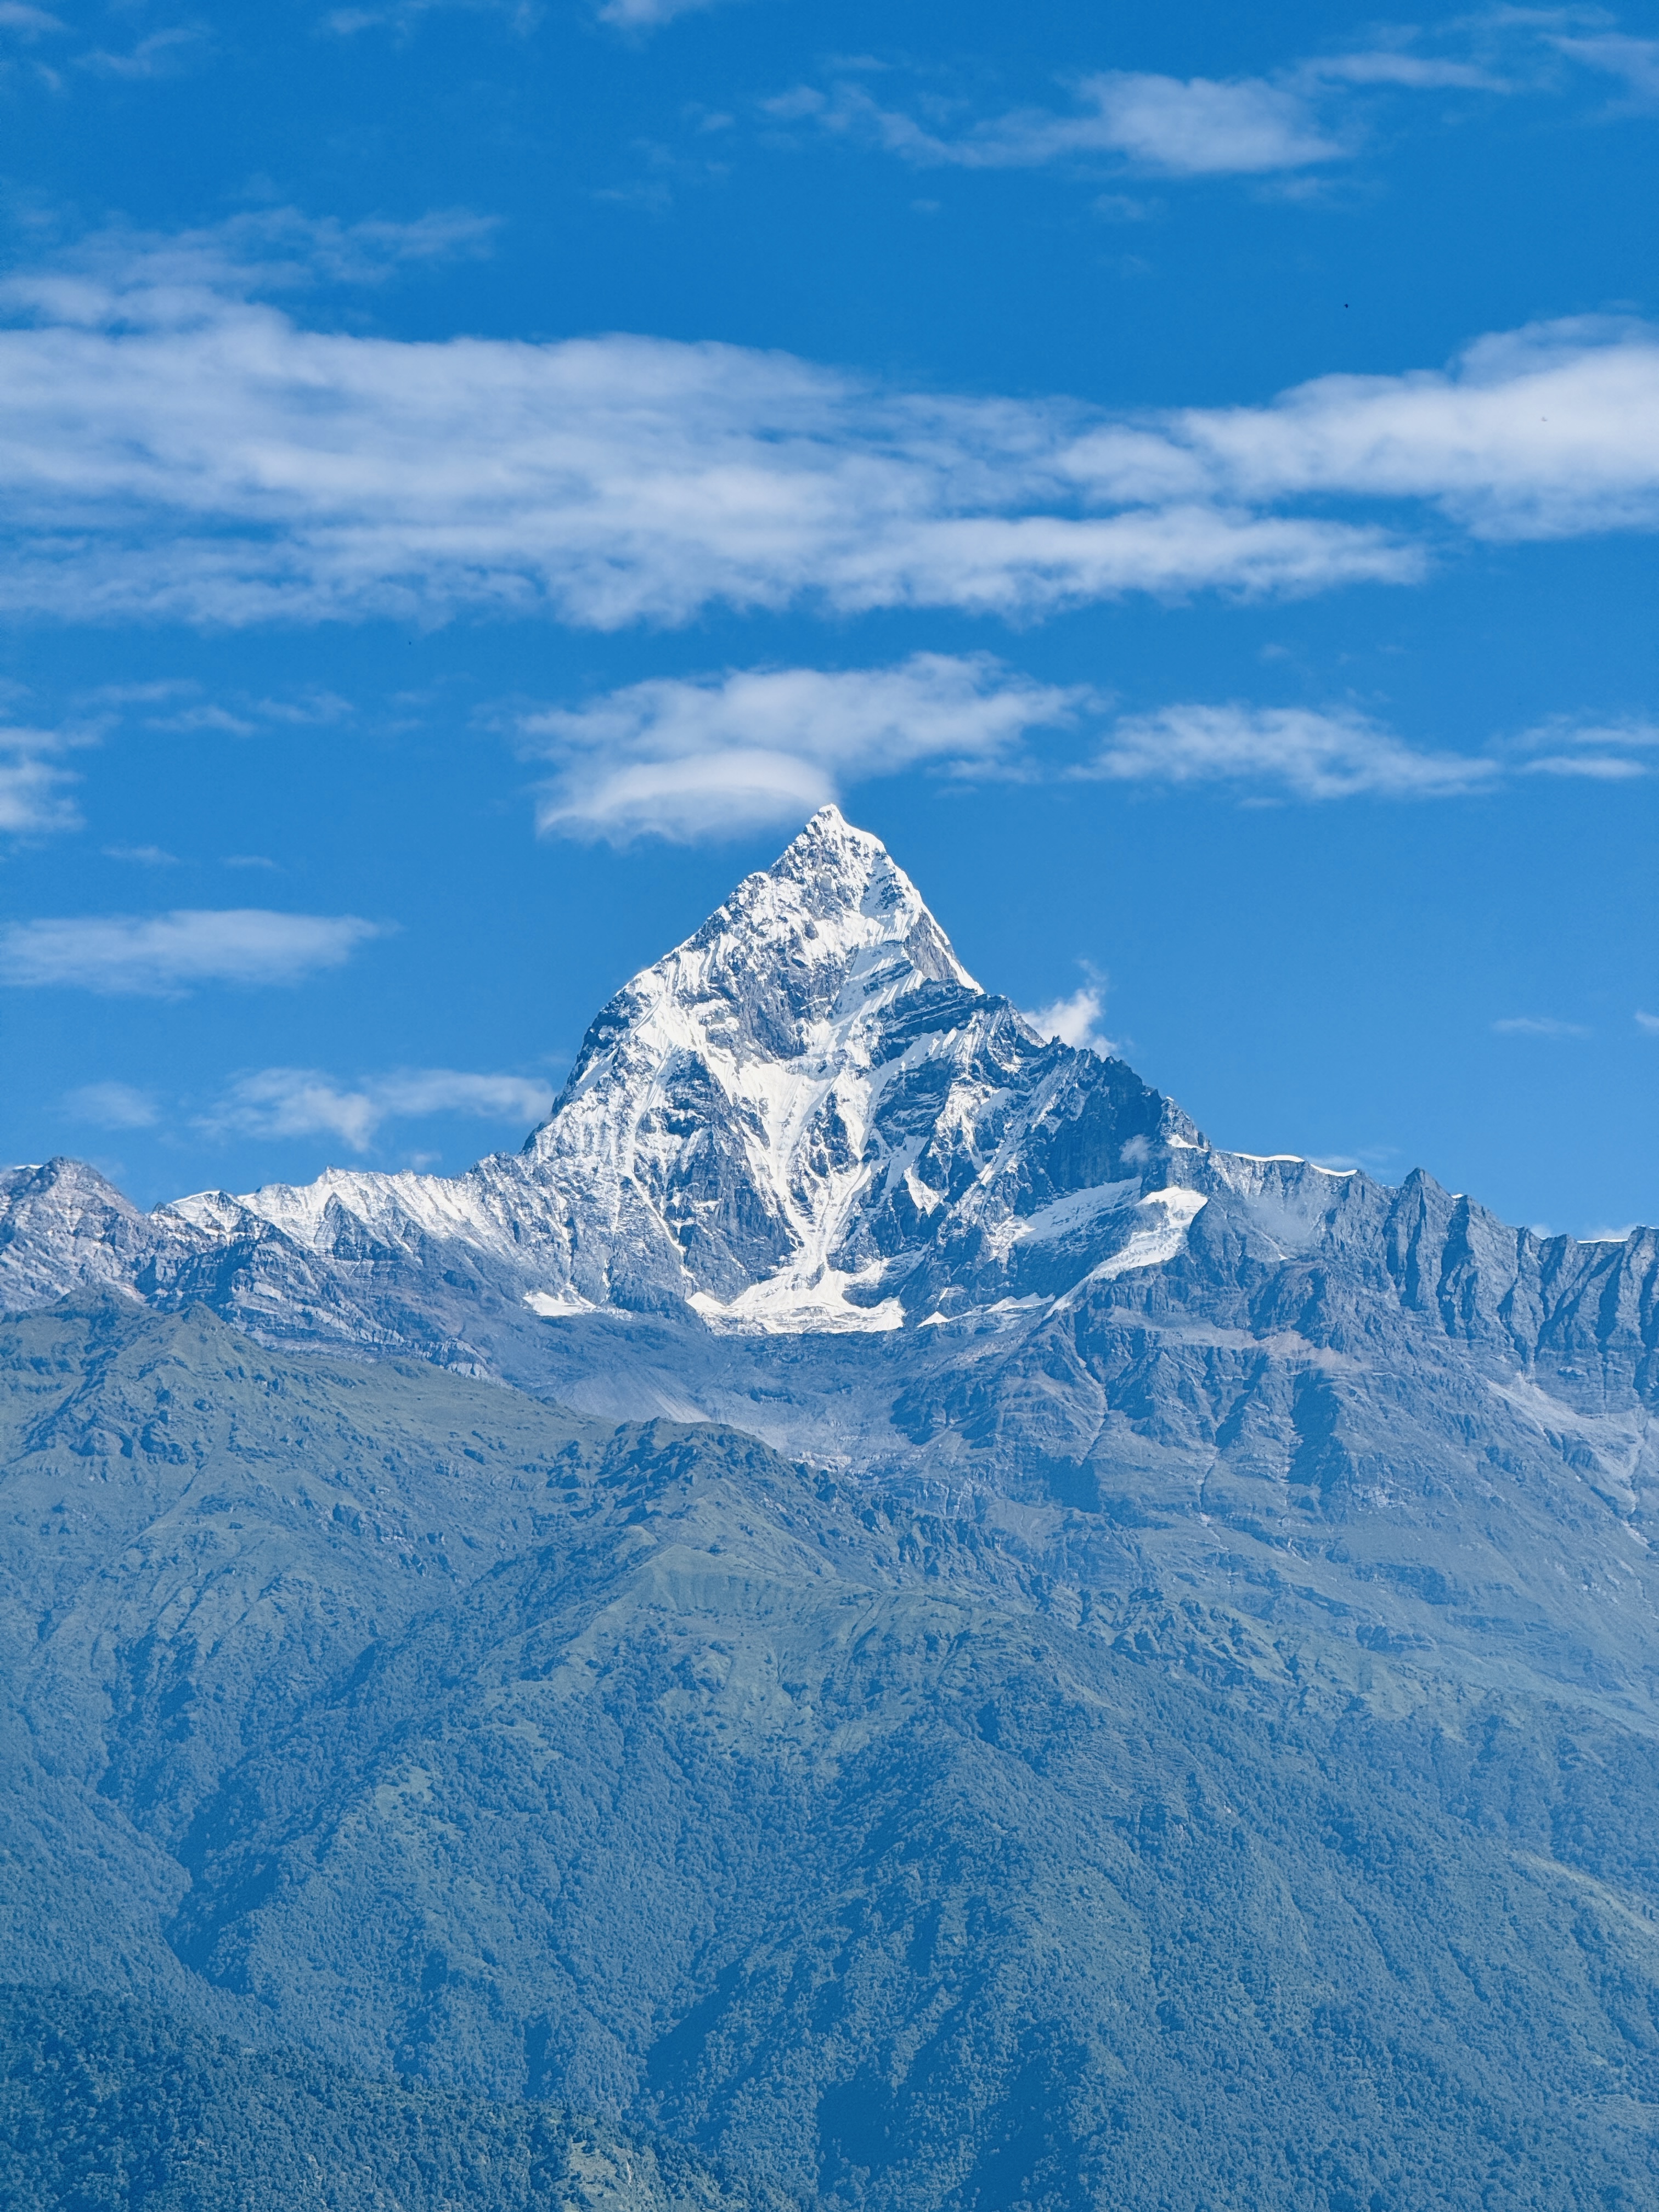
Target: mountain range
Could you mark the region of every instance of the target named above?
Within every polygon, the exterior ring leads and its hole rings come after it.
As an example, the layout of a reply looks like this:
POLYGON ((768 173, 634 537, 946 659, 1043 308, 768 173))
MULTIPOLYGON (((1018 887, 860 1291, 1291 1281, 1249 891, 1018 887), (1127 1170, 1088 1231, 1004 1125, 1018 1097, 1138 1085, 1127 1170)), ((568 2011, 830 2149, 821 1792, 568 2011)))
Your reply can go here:
POLYGON ((1042 1037, 1008 1000, 981 990, 881 843, 830 810, 597 1017, 550 1117, 525 1146, 455 1178, 352 1172, 139 1212, 86 1165, 59 1159, 0 1176, 0 1638, 11 1689, 1 1863, 16 1983, 156 2011, 170 2034, 307 2054, 336 2078, 562 2112, 751 2188, 837 2207, 1390 2208, 1659 2204, 1659 1889, 1654 1523, 1659 1473, 1659 1237, 1588 1244, 1512 1228, 1419 1172, 1395 1188, 1301 1159, 1227 1153, 1122 1062, 1042 1037))

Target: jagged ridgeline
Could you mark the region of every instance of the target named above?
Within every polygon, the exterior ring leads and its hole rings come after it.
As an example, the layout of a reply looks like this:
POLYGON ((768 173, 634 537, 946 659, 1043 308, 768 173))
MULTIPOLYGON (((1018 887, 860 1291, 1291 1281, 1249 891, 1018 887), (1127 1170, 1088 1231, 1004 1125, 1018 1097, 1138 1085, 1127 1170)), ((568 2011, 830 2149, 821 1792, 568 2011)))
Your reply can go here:
POLYGON ((1659 2205, 1659 1747, 1654 1714, 1655 1243, 1545 1243, 1437 1190, 1222 1153, 1128 1069, 1042 1039, 972 981, 886 854, 831 814, 599 1017, 561 1103, 524 1152, 456 1180, 360 1175, 143 1214, 67 1163, 9 1177, 0 1343, 0 1645, 7 1675, 0 1881, 9 1952, 7 2127, 17 2202, 196 2206, 813 2203, 856 2211, 1330 2211, 1659 2205), (174 2112, 215 2146, 242 2106, 258 2158, 192 2165, 174 2112))

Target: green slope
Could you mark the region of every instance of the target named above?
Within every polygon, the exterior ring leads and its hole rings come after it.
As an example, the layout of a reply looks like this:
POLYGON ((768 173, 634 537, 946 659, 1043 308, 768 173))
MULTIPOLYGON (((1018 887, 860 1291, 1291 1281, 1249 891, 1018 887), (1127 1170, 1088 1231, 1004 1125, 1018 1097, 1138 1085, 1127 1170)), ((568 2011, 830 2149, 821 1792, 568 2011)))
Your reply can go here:
POLYGON ((418 1368, 344 1368, 264 1352, 198 1312, 169 1318, 122 1307, 61 1308, 1 1327, 0 1620, 13 1709, 5 1878, 17 1975, 143 1991, 250 2043, 276 2034, 357 2075, 412 2075, 472 2098, 541 2099, 665 2136, 836 2207, 1331 2212, 1659 2205, 1659 1745, 1644 1716, 1645 1636, 1626 1612, 1586 1656, 1581 1693, 1545 1688, 1501 1628, 1437 1638, 1439 1595, 1320 1558, 1219 1550, 1203 1528, 1133 1528, 1088 1512, 902 1498, 787 1462, 730 1429, 585 1425, 509 1392, 418 1368))
POLYGON ((294 2051, 257 2049, 191 2032, 131 2003, 70 1990, 0 1985, 0 2198, 11 2212, 447 2212, 461 2203, 505 2212, 784 2212, 778 2198, 713 2171, 672 2145, 641 2142, 546 2106, 501 2106, 403 2084, 365 2082, 294 2051))

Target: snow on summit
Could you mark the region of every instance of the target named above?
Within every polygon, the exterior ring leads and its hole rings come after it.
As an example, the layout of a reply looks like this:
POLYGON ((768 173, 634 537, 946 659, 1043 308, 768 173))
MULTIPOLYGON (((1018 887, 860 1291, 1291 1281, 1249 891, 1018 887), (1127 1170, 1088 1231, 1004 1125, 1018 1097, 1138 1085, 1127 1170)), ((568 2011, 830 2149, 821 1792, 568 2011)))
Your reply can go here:
MULTIPOLYGON (((509 1262, 526 1277, 523 1300, 547 1317, 598 1309, 695 1311, 716 1328, 890 1330, 904 1322, 922 1261, 951 1227, 970 1261, 1004 1266, 1013 1243, 1002 1218, 1061 1196, 1028 1158, 1031 1114, 1060 1111, 1060 1095, 1112 1084, 1105 1064, 1039 1039, 1006 1000, 987 994, 966 970, 914 884, 878 839, 826 805, 771 866, 746 878, 698 931, 620 990, 592 1024, 561 1097, 519 1156, 495 1156, 459 1178, 331 1170, 309 1187, 271 1186, 241 1198, 204 1193, 167 1211, 216 1238, 257 1234, 259 1223, 334 1262, 370 1248, 419 1262, 434 1243, 458 1243, 509 1262)), ((1144 1108, 1125 1141, 1188 1127, 1163 1101, 1144 1108)), ((1142 1187, 1111 1165, 1127 1203, 1142 1187)), ((1143 1102, 1156 1096, 1118 1069, 1143 1102)))
POLYGON ((1299 1160, 1216 1152, 1186 1115, 1121 1062, 1040 1036, 1007 1000, 980 988, 882 842, 824 808, 770 866, 747 878, 693 935, 627 983, 593 1021, 560 1099, 525 1145, 455 1177, 331 1170, 307 1186, 201 1194, 145 1215, 85 1164, 59 1159, 0 1176, 0 1304, 23 1308, 91 1288, 175 1309, 199 1301, 259 1338, 372 1358, 410 1356, 519 1383, 618 1418, 723 1419, 822 1452, 908 1449, 916 1437, 991 1437, 1006 1413, 1063 1458, 1085 1449, 1123 1394, 1181 1425, 1151 1377, 1173 1356, 1248 1358, 1269 1427, 1296 1405, 1310 1299, 1332 1304, 1334 1340, 1361 1341, 1393 1299, 1455 1324, 1503 1383, 1555 1360, 1558 1388, 1626 1390, 1651 1354, 1640 1325, 1659 1264, 1652 1231, 1613 1246, 1542 1243, 1415 1176, 1395 1191, 1299 1160), (1470 1259, 1451 1304, 1435 1286, 1470 1259))

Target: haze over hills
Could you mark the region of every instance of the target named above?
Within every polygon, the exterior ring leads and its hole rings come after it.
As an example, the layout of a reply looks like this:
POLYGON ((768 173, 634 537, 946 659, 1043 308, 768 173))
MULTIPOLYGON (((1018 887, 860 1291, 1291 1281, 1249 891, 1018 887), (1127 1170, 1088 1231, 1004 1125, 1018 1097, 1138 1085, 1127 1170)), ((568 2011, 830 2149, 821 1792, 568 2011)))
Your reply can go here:
POLYGON ((0 1622, 11 1690, 3 1856, 15 1979, 106 1992, 365 2078, 395 2073, 469 2097, 537 2099, 673 2140, 763 2186, 839 2207, 1406 2208, 1659 2203, 1659 1860, 1654 1850, 1659 1240, 1540 1240, 1415 1175, 1396 1189, 1302 1161, 1226 1154, 1122 1063, 1040 1038, 1009 1002, 981 991, 881 845, 830 810, 597 1018, 554 1112, 526 1146, 454 1179, 356 1173, 140 1212, 76 1163, 11 1171, 0 1249, 0 1622))

